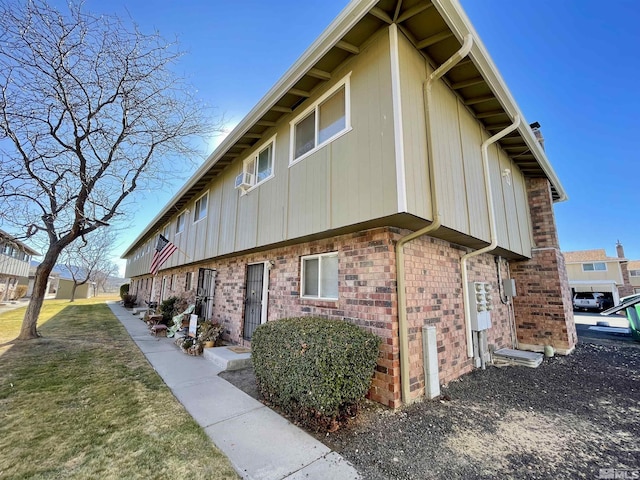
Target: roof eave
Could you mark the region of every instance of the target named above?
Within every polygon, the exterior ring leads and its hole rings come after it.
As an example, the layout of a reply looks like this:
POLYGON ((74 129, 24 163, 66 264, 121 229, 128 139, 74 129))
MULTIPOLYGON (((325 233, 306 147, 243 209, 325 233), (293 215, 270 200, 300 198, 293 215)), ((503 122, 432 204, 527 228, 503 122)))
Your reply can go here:
POLYGON ((352 0, 323 32, 286 72, 281 78, 264 96, 258 103, 229 134, 190 178, 187 182, 171 199, 159 213, 155 216, 121 256, 124 260, 138 244, 147 237, 152 229, 182 196, 186 194, 208 170, 212 168, 220 159, 252 126, 256 122, 272 108, 303 75, 307 72, 358 22, 377 4, 379 0, 368 0, 364 1, 352 0))

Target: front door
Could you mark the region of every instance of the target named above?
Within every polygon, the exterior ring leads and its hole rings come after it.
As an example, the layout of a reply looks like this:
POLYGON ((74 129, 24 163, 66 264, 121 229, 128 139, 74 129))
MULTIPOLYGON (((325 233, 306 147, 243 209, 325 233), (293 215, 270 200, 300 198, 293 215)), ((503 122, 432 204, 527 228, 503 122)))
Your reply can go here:
POLYGON ((260 263, 247 265, 247 270, 245 296, 245 304, 244 319, 243 338, 246 340, 251 340, 253 333, 258 326, 266 320, 266 306, 267 302, 266 295, 266 291, 268 280, 268 269, 266 263, 260 263))
POLYGON ((215 293, 215 282, 216 270, 205 268, 200 268, 198 274, 198 280, 196 294, 196 308, 195 313, 205 320, 209 320, 213 314, 214 299, 215 293))

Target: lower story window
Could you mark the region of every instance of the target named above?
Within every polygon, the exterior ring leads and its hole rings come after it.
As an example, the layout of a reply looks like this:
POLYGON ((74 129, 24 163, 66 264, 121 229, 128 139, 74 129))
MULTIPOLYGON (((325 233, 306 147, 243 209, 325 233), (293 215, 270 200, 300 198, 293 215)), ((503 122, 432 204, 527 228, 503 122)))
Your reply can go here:
POLYGON ((301 274, 302 283, 301 288, 301 296, 305 298, 311 298, 335 300, 338 299, 338 252, 332 252, 324 254, 313 255, 302 257, 301 274))

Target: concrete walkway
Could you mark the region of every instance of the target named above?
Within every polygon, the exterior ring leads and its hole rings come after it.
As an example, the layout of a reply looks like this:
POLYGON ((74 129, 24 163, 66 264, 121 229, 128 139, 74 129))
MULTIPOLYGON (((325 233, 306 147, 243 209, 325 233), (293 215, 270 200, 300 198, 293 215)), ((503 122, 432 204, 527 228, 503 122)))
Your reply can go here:
POLYGON ((144 322, 116 302, 106 302, 121 322, 150 363, 185 408, 202 427, 218 448, 226 455, 242 478, 260 480, 296 480, 357 479, 361 478, 355 469, 339 455, 273 411, 218 376, 222 369, 200 356, 190 356, 183 353, 174 345, 172 339, 152 336, 144 322))

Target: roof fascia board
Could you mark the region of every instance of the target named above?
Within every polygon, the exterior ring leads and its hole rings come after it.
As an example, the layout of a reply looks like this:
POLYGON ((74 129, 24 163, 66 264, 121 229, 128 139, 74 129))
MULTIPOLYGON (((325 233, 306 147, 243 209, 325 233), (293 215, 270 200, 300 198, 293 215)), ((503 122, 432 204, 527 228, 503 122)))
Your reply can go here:
POLYGON ((123 259, 127 257, 138 243, 148 236, 151 229, 172 207, 185 193, 189 191, 206 172, 266 113, 283 97, 292 86, 296 83, 347 33, 377 4, 379 0, 352 0, 333 21, 263 97, 258 103, 229 134, 197 170, 187 182, 169 201, 165 206, 153 219, 122 255, 123 259))
MULTIPOLYGON (((472 34, 475 40, 469 55, 473 60, 482 75, 496 97, 512 119, 517 113, 524 120, 525 118, 507 87, 497 68, 472 25, 466 14, 457 0, 431 0, 434 5, 456 37, 462 43, 465 34, 472 34)), ((527 122, 523 121, 518 129, 528 147, 531 151, 545 174, 555 187, 559 196, 558 201, 566 201, 568 198, 563 186, 527 122)))

